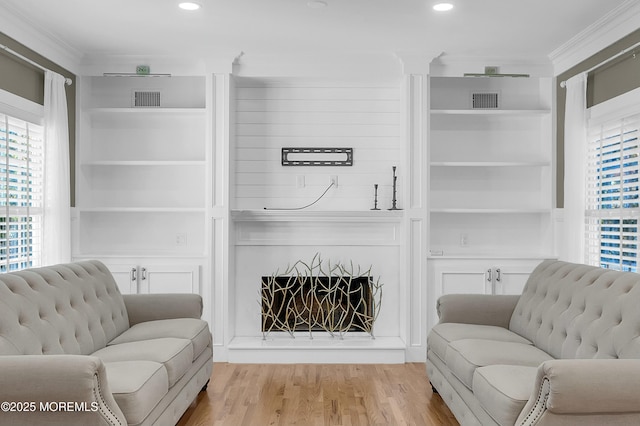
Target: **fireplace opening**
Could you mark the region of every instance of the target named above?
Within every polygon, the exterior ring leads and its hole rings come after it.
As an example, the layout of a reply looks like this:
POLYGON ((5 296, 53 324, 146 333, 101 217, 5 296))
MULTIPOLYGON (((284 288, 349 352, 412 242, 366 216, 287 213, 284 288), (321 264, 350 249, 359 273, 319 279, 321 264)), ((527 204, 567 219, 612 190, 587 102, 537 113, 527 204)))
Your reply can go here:
POLYGON ((374 284, 370 276, 352 277, 335 276, 331 277, 285 276, 262 276, 262 332, 283 331, 291 333, 299 331, 325 331, 331 334, 360 331, 372 334, 373 323, 375 316, 372 289, 374 284))
POLYGON ((318 252, 310 263, 298 260, 282 273, 277 272, 270 276, 261 276, 260 302, 262 313, 261 328, 264 340, 270 332, 287 332, 294 338, 294 332, 308 332, 311 339, 317 331, 329 333, 332 337, 337 334, 342 338, 346 332, 366 332, 374 339, 373 326, 378 315, 382 296, 382 285, 378 279, 374 280, 371 274, 371 267, 365 271, 351 262, 346 265, 339 263, 324 262, 318 252))

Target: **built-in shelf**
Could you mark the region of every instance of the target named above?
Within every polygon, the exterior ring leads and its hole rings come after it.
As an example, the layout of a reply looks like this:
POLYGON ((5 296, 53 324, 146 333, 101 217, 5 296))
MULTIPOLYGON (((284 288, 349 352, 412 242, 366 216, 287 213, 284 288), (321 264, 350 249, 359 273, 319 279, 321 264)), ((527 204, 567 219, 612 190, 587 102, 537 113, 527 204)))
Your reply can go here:
POLYGON ((135 166, 206 166, 207 162, 198 160, 181 160, 177 161, 171 160, 103 160, 101 161, 86 161, 80 164, 83 166, 128 166, 126 167, 135 166))
POLYGON ((201 258, 207 256, 207 253, 201 251, 199 252, 178 252, 174 250, 159 250, 155 251, 151 250, 142 250, 138 251, 134 250, 127 251, 121 250, 111 252, 106 250, 104 251, 73 253, 73 259, 128 259, 132 258, 139 259, 188 259, 201 258))
POLYGON ((485 208, 487 209, 479 208, 432 208, 429 212, 436 213, 462 213, 467 214, 471 213, 476 214, 537 214, 547 213, 550 214, 552 209, 516 208, 485 208))
POLYGON ((403 210, 351 211, 296 211, 274 210, 231 210, 231 217, 238 222, 274 222, 278 221, 289 222, 299 222, 303 221, 322 222, 329 222, 333 221, 338 222, 401 222, 403 215, 403 210))
POLYGON ((165 79, 145 79, 84 76, 78 79, 80 97, 79 104, 76 182, 77 194, 74 252, 75 257, 120 259, 122 263, 135 264, 137 258, 153 259, 182 258, 195 258, 205 256, 210 245, 206 237, 207 217, 207 179, 209 172, 207 133, 208 114, 207 101, 207 78, 203 76, 176 76, 165 79), (139 91, 159 92, 158 106, 134 106, 135 100, 134 94, 139 91))
POLYGON ((432 109, 430 114, 453 115, 519 115, 523 116, 528 115, 543 115, 550 114, 550 109, 432 109))
POLYGON ((457 268, 463 269, 478 259, 508 259, 533 265, 532 259, 543 259, 551 250, 553 240, 552 177, 552 83, 550 78, 502 79, 482 79, 463 77, 432 77, 430 81, 429 170, 429 259, 464 259, 457 268), (497 108, 473 108, 475 94, 495 94, 497 108))
POLYGON ((80 207, 76 210, 81 213, 83 212, 98 213, 203 213, 207 210, 204 208, 184 208, 176 207, 178 208, 170 207, 80 207))
POLYGON ((208 110, 205 108, 196 107, 192 108, 189 107, 185 108, 169 108, 155 107, 151 108, 145 107, 102 107, 98 108, 88 108, 84 111, 90 114, 166 114, 170 115, 181 114, 203 114, 208 110))
POLYGON ((442 255, 430 253, 427 257, 430 259, 449 259, 472 260, 497 260, 495 259, 504 260, 537 260, 542 261, 548 259, 557 259, 557 256, 550 253, 545 255, 540 253, 490 253, 478 254, 476 253, 466 254, 453 251, 445 252, 442 255))
POLYGON ((473 161, 434 161, 429 164, 433 167, 546 167, 551 165, 548 161, 473 161))

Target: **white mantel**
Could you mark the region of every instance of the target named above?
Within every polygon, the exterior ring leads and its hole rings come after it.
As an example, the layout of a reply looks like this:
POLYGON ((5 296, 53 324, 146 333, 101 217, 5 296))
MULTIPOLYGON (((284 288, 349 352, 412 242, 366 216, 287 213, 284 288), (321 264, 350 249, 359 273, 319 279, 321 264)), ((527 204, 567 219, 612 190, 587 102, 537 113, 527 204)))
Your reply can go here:
POLYGON ((232 211, 235 263, 233 284, 229 290, 235 301, 230 310, 235 332, 228 345, 228 362, 319 362, 330 363, 349 362, 394 363, 405 362, 405 343, 400 325, 403 310, 405 289, 400 280, 400 274, 403 216, 403 211, 232 211), (313 340, 308 333, 296 332, 294 339, 287 332, 273 332, 264 337, 260 329, 261 319, 259 296, 261 277, 283 271, 298 260, 310 263, 315 253, 320 253, 323 260, 348 264, 352 261, 364 271, 372 266, 372 277, 379 277, 383 284, 380 316, 374 325, 375 339, 365 333, 347 333, 343 339, 320 332, 312 332, 313 340))

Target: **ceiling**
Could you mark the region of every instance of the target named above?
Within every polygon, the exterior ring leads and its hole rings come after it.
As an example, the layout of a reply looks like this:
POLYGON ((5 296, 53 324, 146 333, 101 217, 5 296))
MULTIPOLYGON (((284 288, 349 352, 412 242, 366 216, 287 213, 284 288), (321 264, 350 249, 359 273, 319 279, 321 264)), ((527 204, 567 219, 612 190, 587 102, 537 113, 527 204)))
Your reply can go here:
POLYGON ((20 17, 78 55, 172 55, 209 56, 221 52, 242 51, 246 54, 290 53, 411 52, 442 52, 455 55, 543 58, 626 1, 614 0, 450 0, 456 7, 447 13, 432 11, 435 0, 324 0, 328 7, 310 8, 307 0, 195 0, 203 6, 198 12, 186 12, 177 7, 178 0, 116 0, 100 1, 74 0, 2 0, 0 7, 20 17))

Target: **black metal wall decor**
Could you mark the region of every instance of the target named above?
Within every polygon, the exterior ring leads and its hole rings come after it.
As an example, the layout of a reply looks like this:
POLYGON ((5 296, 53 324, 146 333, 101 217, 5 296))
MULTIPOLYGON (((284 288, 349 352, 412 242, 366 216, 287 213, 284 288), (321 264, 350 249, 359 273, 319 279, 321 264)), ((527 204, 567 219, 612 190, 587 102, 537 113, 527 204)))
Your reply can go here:
POLYGON ((314 148, 292 147, 282 147, 281 162, 282 166, 353 166, 353 148, 314 148))

